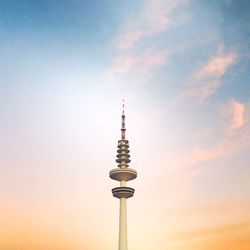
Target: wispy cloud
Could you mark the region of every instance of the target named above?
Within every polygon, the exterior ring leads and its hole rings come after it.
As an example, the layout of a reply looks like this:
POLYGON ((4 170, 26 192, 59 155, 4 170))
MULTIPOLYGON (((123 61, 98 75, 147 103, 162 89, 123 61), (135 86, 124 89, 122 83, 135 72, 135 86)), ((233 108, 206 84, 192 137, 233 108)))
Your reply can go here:
POLYGON ((202 173, 202 169, 204 165, 209 162, 222 160, 231 157, 240 153, 244 152, 250 148, 250 103, 241 103, 235 100, 231 100, 226 104, 222 108, 223 112, 222 121, 228 122, 225 127, 220 130, 218 135, 215 136, 218 137, 217 142, 211 146, 207 147, 194 147, 189 149, 184 153, 183 151, 178 153, 174 156, 169 164, 172 168, 172 172, 174 173, 171 177, 171 184, 172 182, 174 187, 180 185, 179 189, 185 190, 189 185, 193 178, 202 173))
POLYGON ((145 1, 145 5, 134 19, 125 24, 122 28, 115 41, 117 48, 121 50, 125 50, 133 48, 139 41, 143 39, 164 31, 170 27, 174 23, 173 19, 171 15, 172 10, 176 8, 180 4, 184 4, 188 1, 184 0, 148 0, 150 1, 145 1))
POLYGON ((166 64, 167 62, 167 53, 163 51, 160 52, 156 51, 147 51, 142 54, 137 55, 133 54, 125 56, 121 56, 118 58, 114 60, 114 64, 113 65, 105 74, 106 78, 110 79, 114 79, 116 77, 120 76, 124 76, 128 74, 134 74, 141 77, 143 80, 144 76, 148 77, 152 74, 155 69, 160 67, 166 64))
POLYGON ((156 35, 167 31, 169 27, 175 24, 177 18, 173 15, 173 11, 179 6, 186 4, 189 0, 145 0, 140 11, 131 19, 123 25, 114 40, 115 55, 111 66, 104 74, 105 79, 110 80, 119 79, 123 79, 128 76, 135 76, 139 82, 143 82, 148 81, 157 69, 165 65, 168 61, 168 49, 157 46, 154 39, 156 35), (147 43, 148 39, 151 39, 149 43, 147 43))
POLYGON ((203 65, 199 68, 192 74, 190 78, 190 82, 186 90, 182 93, 182 97, 185 98, 192 97, 196 98, 200 101, 204 100, 216 92, 216 91, 222 84, 222 78, 228 70, 230 66, 234 64, 238 58, 238 54, 234 51, 226 53, 220 51, 216 55, 212 57, 203 65))
POLYGON ((242 127, 244 125, 245 121, 244 113, 246 108, 245 105, 232 99, 226 107, 223 107, 222 111, 224 116, 229 119, 229 123, 227 129, 228 134, 231 135, 238 129, 242 127))
POLYGON ((199 163, 203 163, 225 157, 237 154, 249 148, 250 146, 250 103, 244 104, 239 102, 232 100, 225 105, 223 109, 228 111, 231 115, 231 119, 226 127, 224 132, 222 132, 223 136, 218 143, 209 148, 196 148, 189 152, 188 157, 180 164, 183 165, 185 161, 187 166, 195 165, 199 163), (235 132, 234 136, 227 134, 229 128, 232 132, 232 128, 235 132), (237 134, 236 130, 237 128, 237 134))

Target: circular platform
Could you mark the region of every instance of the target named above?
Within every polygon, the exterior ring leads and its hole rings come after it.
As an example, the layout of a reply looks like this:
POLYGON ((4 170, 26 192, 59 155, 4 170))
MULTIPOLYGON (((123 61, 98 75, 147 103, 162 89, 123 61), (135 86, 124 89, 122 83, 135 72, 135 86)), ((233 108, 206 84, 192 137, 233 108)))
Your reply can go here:
POLYGON ((118 148, 117 153, 121 154, 119 153, 129 153, 131 151, 126 148, 122 148, 124 149, 119 149, 118 148))
POLYGON ((118 140, 118 144, 120 145, 121 144, 128 144, 129 143, 128 140, 124 139, 122 140, 118 140))
POLYGON ((116 162, 119 163, 126 162, 124 163, 129 163, 132 161, 130 159, 126 158, 120 158, 116 159, 116 162))
POLYGON ((127 153, 120 153, 115 156, 118 158, 130 158, 130 155, 127 153))
POLYGON ((128 168, 118 168, 111 170, 109 173, 110 178, 114 180, 121 181, 129 181, 135 179, 137 177, 137 173, 134 169, 128 168))
POLYGON ((120 149, 127 148, 125 149, 129 148, 129 145, 127 144, 118 144, 118 148, 120 149))
POLYGON ((134 193, 135 190, 133 188, 127 187, 116 187, 118 188, 113 188, 112 191, 114 197, 119 198, 128 198, 133 197, 134 193))

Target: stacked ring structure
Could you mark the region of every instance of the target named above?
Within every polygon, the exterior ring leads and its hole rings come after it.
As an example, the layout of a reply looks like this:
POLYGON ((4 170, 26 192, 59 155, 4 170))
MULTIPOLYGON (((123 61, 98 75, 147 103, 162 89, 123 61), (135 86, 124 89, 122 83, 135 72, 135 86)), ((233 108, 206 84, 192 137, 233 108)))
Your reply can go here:
MULTIPOLYGON (((129 181, 134 179, 138 176, 136 170, 129 168, 129 163, 131 162, 129 152, 130 152, 129 148, 129 144, 128 140, 123 139, 118 141, 118 145, 117 156, 116 162, 118 163, 118 168, 112 169, 109 173, 110 178, 117 181, 129 181)), ((112 191, 114 197, 119 198, 129 198, 133 196, 135 191, 134 189, 129 187, 121 186, 122 187, 113 188, 112 191)))

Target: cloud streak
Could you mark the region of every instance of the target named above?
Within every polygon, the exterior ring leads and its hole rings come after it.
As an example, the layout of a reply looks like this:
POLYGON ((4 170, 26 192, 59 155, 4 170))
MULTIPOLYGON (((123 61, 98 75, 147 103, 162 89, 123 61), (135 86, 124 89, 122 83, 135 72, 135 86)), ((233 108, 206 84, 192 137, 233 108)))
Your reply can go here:
POLYGON ((146 77, 150 77, 156 69, 166 64, 167 62, 167 52, 162 51, 160 52, 151 51, 147 51, 142 54, 137 55, 133 54, 125 56, 122 56, 116 59, 115 60, 113 65, 107 72, 106 70, 105 76, 107 79, 111 79, 111 80, 118 76, 125 76, 129 74, 139 76, 142 80, 146 77))
POLYGON ((116 45, 118 49, 123 50, 131 49, 141 40, 156 34, 164 31, 170 27, 173 23, 173 20, 171 16, 171 12, 180 4, 184 4, 188 1, 174 0, 171 1, 167 0, 151 0, 145 2, 145 5, 135 18, 131 21, 124 25, 124 26, 116 39, 116 45))
POLYGON ((235 100, 230 100, 222 109, 222 120, 227 122, 226 126, 219 133, 216 137, 219 137, 218 142, 213 145, 209 147, 195 147, 190 149, 184 153, 180 152, 175 155, 169 164, 172 166, 172 172, 174 173, 171 177, 170 182, 175 189, 185 191, 188 187, 193 179, 194 178, 202 173, 202 168, 205 164, 213 161, 217 161, 231 157, 243 152, 244 152, 250 148, 250 103, 241 103, 235 100))
POLYGON ((227 106, 223 108, 223 110, 222 111, 224 116, 229 119, 229 124, 227 130, 228 134, 231 135, 240 128, 244 125, 245 121, 245 116, 244 118, 246 108, 247 107, 243 104, 234 100, 231 100, 227 106))
POLYGON ((160 48, 155 46, 154 39, 156 35, 167 31, 170 26, 174 25, 175 21, 175 17, 173 15, 173 11, 179 6, 184 5, 189 1, 185 0, 146 0, 140 11, 130 20, 123 25, 114 40, 114 46, 116 53, 112 65, 104 74, 106 79, 111 80, 118 78, 123 78, 129 75, 136 76, 139 81, 144 81, 149 79, 157 69, 168 63, 168 53, 166 48, 160 48), (146 42, 150 39, 150 44, 146 42))
POLYGON ((218 88, 222 85, 222 77, 225 75, 229 68, 231 66, 237 61, 238 55, 236 52, 232 51, 233 52, 225 53, 220 52, 209 59, 208 62, 196 70, 191 76, 190 82, 187 89, 182 93, 182 97, 187 98, 196 98, 200 101, 203 101, 209 97, 216 92, 218 88))

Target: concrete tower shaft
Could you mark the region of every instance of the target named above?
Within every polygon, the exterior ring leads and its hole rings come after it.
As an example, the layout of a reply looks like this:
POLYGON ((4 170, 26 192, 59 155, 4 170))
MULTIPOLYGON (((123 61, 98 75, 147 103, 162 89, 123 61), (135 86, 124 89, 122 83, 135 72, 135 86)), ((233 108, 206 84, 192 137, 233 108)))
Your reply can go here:
POLYGON ((126 186, 126 182, 134 179, 138 176, 136 170, 129 168, 129 163, 131 162, 130 157, 129 143, 126 139, 125 132, 126 132, 125 123, 124 100, 123 101, 123 109, 121 119, 122 117, 121 136, 121 140, 118 141, 118 146, 116 162, 118 163, 118 167, 110 171, 109 174, 110 178, 117 181, 120 181, 120 187, 113 188, 112 191, 113 196, 120 199, 120 203, 119 226, 119 245, 118 250, 127 250, 127 204, 126 206, 127 199, 133 197, 135 189, 126 186))

